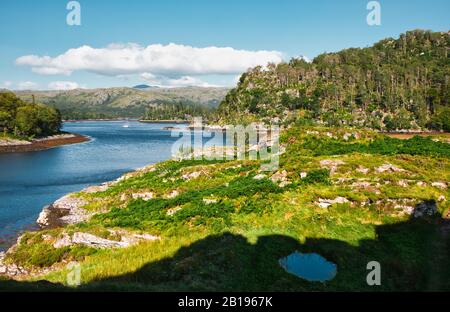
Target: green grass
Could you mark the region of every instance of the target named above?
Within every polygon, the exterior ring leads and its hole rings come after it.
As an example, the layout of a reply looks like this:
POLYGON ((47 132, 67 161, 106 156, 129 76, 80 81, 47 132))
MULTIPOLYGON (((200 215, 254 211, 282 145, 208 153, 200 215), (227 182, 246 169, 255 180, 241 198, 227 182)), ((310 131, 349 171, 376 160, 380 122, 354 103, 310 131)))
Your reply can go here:
MULTIPOLYGON (((145 290, 156 291, 195 290, 217 291, 221 290, 328 291, 382 291, 449 290, 450 271, 448 250, 450 245, 448 236, 443 236, 441 229, 446 222, 440 216, 418 220, 397 214, 389 200, 407 199, 415 203, 434 199, 442 216, 449 211, 448 201, 437 201, 440 196, 450 197, 449 191, 431 187, 432 181, 450 181, 450 166, 448 148, 428 139, 392 140, 368 131, 360 131, 358 139, 342 140, 346 129, 308 128, 293 128, 283 134, 283 142, 290 142, 280 161, 280 171, 286 170, 290 184, 284 187, 272 182, 268 173, 264 179, 253 179, 259 172, 259 161, 168 161, 156 165, 154 171, 136 174, 100 193, 78 195, 89 201, 86 208, 100 213, 87 222, 63 229, 26 234, 26 238, 8 258, 30 267, 45 267, 63 261, 78 260, 82 270, 82 290, 145 290), (95 250, 78 247, 57 250, 42 238, 42 234, 60 235, 61 231, 82 231, 110 239, 110 229, 144 232, 161 236, 161 241, 143 243, 125 249, 95 250), (279 266, 277 260, 296 250, 319 253, 338 265, 338 276, 328 283, 309 283, 286 273, 279 266), (375 260, 382 264, 382 286, 373 289, 366 284, 366 263, 375 260), (333 199, 339 196, 347 198, 350 202, 321 209, 316 203, 320 197, 333 199), (406 170, 402 172, 376 173, 375 169, 386 162, 406 170), (319 164, 324 158, 343 161, 333 173, 319 164), (132 193, 141 191, 152 192, 156 196, 148 201, 132 199, 132 193), (371 189, 356 190, 351 185, 359 179, 370 182, 378 192, 371 189), (199 176, 188 180, 182 177, 193 172, 202 172, 199 176), (398 186, 399 180, 409 180, 409 187, 398 186), (361 165, 370 170, 367 174, 356 171, 361 165), (174 189, 179 193, 174 197, 167 196, 174 189), (416 186, 418 181, 425 182, 427 186, 416 186), (314 130, 319 134, 307 134, 306 130, 314 130), (300 172, 307 172, 306 178, 301 178, 300 172), (335 139, 328 138, 327 132, 332 133, 335 139)), ((2 283, 7 288, 33 288, 41 280, 65 284, 67 271, 60 269, 41 277, 31 278, 31 284, 2 283)), ((63 287, 55 284, 55 290, 63 287)))

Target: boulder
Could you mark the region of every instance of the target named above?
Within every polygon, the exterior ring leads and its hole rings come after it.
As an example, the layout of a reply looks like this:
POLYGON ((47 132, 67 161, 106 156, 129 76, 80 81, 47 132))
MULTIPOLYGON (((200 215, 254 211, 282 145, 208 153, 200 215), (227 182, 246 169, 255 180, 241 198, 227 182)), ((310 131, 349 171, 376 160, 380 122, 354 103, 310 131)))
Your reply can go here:
POLYGON ((265 176, 267 175, 261 174, 259 174, 255 176, 254 177, 253 179, 257 180, 261 180, 267 177, 265 176))
POLYGON ((154 193, 150 192, 142 192, 138 193, 133 193, 132 196, 133 199, 141 199, 145 201, 148 201, 154 198, 154 193))
POLYGON ((182 179, 187 180, 187 181, 193 179, 200 177, 201 173, 202 172, 195 171, 193 172, 182 175, 182 179))
POLYGON ((387 163, 388 164, 383 164, 383 165, 375 169, 375 170, 377 173, 392 172, 405 172, 405 170, 397 167, 391 164, 387 163))
POLYGON ((355 170, 358 172, 364 174, 366 174, 371 170, 361 165, 355 170))
POLYGON ((287 173, 284 169, 281 173, 280 171, 272 175, 271 179, 274 183, 278 182, 282 182, 287 180, 287 173))
POLYGON ((349 201, 349 200, 343 197, 338 197, 333 200, 329 199, 325 199, 319 198, 317 205, 322 208, 327 208, 334 204, 341 204, 348 203, 349 201))
POLYGON ((333 175, 337 170, 338 166, 345 164, 346 163, 341 160, 335 160, 325 159, 327 160, 322 160, 321 159, 320 164, 322 168, 326 168, 330 170, 330 174, 333 175))
POLYGON ((83 222, 88 220, 93 214, 81 208, 88 203, 84 199, 77 197, 72 194, 69 194, 59 199, 52 204, 44 207, 36 221, 38 225, 42 228, 52 228, 70 224, 75 224, 83 222))
POLYGON ((431 185, 434 187, 441 189, 447 189, 447 183, 443 182, 433 182, 431 185))
POLYGON ((111 240, 99 237, 89 233, 77 232, 71 236, 65 232, 62 237, 56 241, 53 245, 53 247, 58 248, 62 248, 68 246, 77 245, 77 244, 95 248, 105 249, 110 248, 124 248, 138 243, 142 241, 149 241, 161 239, 157 236, 155 236, 148 234, 130 234, 122 231, 109 231, 113 234, 121 234, 121 241, 111 240))
POLYGON ((169 194, 167 194, 166 198, 170 199, 173 198, 177 197, 179 194, 180 193, 176 190, 172 190, 169 194))

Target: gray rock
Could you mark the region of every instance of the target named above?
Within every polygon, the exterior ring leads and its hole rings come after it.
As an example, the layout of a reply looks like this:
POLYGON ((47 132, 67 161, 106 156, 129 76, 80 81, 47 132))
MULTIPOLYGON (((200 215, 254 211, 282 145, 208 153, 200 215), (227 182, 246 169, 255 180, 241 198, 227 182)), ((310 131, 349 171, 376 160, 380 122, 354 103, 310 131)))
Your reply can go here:
POLYGON ((365 166, 360 165, 356 170, 356 171, 361 173, 366 174, 370 171, 370 169, 363 167, 365 166))
POLYGON ((88 212, 81 207, 87 204, 87 203, 84 199, 77 197, 72 194, 68 194, 54 202, 53 205, 45 206, 41 212, 36 222, 43 228, 52 228, 70 224, 75 224, 83 222, 88 220, 93 214, 88 212))
POLYGON ((375 169, 375 170, 377 173, 392 172, 405 172, 405 170, 397 167, 393 165, 388 163, 389 164, 384 164, 381 166, 375 169))
POLYGON ((434 187, 441 189, 447 189, 447 183, 443 182, 433 182, 431 185, 434 187))
POLYGON ((341 204, 348 203, 349 201, 349 200, 343 197, 338 197, 333 200, 329 199, 323 199, 319 198, 318 205, 319 207, 323 208, 327 208, 334 204, 341 204))
POLYGON ((135 199, 141 199, 145 201, 148 201, 154 198, 154 193, 150 192, 142 192, 140 193, 136 193, 132 194, 132 198, 135 199))
POLYGON ((138 243, 142 241, 149 241, 161 239, 157 236, 155 236, 148 234, 130 234, 122 231, 115 231, 111 230, 110 232, 113 234, 121 234, 121 240, 119 241, 102 238, 89 233, 77 232, 71 237, 66 233, 52 245, 56 248, 60 248, 79 244, 87 246, 94 248, 106 249, 111 248, 124 248, 138 243))
POLYGON ((261 174, 259 174, 255 176, 254 177, 253 179, 257 180, 261 180, 267 177, 265 176, 267 175, 261 174))
POLYGON ((333 175, 337 170, 339 168, 337 167, 346 163, 341 160, 333 160, 328 159, 320 161, 320 164, 322 168, 326 168, 330 169, 330 174, 333 175))

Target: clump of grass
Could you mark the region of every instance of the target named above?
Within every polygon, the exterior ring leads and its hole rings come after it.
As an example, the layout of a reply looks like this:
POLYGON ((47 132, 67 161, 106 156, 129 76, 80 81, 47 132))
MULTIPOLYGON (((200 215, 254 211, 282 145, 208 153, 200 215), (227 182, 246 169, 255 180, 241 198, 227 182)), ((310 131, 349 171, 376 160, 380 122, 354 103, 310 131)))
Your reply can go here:
POLYGON ((97 250, 89 247, 76 245, 59 248, 53 247, 50 243, 43 240, 41 233, 33 234, 35 233, 29 233, 22 237, 20 244, 15 246, 14 252, 7 254, 7 261, 17 264, 26 268, 30 268, 39 267, 37 268, 49 267, 56 263, 66 260, 72 261, 73 260, 79 261, 90 255, 93 255, 97 250))

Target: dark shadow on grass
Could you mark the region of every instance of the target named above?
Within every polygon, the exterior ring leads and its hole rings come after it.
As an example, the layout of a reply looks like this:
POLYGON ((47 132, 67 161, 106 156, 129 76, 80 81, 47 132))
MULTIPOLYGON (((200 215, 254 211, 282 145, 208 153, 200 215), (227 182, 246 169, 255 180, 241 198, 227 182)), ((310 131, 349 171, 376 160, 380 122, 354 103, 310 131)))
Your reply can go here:
MULTIPOLYGON (((376 239, 363 240, 351 245, 339 240, 320 238, 307 238, 303 244, 291 237, 282 235, 260 236, 255 244, 248 242, 243 236, 227 233, 209 236, 186 247, 181 247, 173 257, 145 265, 137 271, 119 276, 94 281, 76 289, 83 291, 409 291, 450 290, 450 248, 449 237, 442 234, 441 228, 449 222, 439 217, 434 218, 412 219, 404 222, 376 227, 376 239), (303 252, 314 252, 337 264, 338 273, 335 279, 326 283, 308 282, 287 273, 279 266, 278 260, 297 250, 303 252), (367 286, 366 277, 369 272, 366 268, 369 261, 378 261, 381 265, 382 285, 373 287, 367 286)), ((32 290, 37 291, 60 290, 70 290, 61 286, 42 282, 36 283, 0 282, 0 290, 32 290)))

